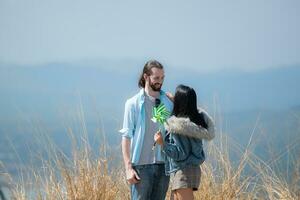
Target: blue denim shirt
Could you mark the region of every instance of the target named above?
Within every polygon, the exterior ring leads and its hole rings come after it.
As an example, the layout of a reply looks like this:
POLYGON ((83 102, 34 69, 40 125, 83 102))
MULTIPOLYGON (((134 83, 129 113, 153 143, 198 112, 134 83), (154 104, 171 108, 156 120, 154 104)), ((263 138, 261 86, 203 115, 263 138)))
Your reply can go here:
MULTIPOLYGON (((141 89, 138 94, 127 100, 125 104, 125 110, 124 115, 123 128, 118 132, 122 132, 122 137, 125 137, 131 139, 131 145, 130 149, 131 161, 133 165, 137 165, 140 158, 143 143, 144 139, 145 129, 145 115, 144 100, 145 98, 144 89, 141 89)), ((171 112, 173 108, 173 104, 170 100, 166 95, 164 91, 160 91, 160 98, 161 102, 165 105, 167 109, 171 112)), ((164 160, 164 156, 160 153, 157 158, 160 160, 164 160)), ((158 149, 161 153, 161 149, 160 145, 156 145, 158 149)), ((165 127, 161 126, 162 133, 165 133, 164 128, 165 127)))

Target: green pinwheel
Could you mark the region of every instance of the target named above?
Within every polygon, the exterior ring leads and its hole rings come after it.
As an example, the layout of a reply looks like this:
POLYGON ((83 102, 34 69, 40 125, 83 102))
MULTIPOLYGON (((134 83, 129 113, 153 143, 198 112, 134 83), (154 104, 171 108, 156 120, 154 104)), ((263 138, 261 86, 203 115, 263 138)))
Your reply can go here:
MULTIPOLYGON (((169 117, 171 113, 166 109, 165 105, 161 103, 159 106, 153 108, 153 116, 151 120, 156 123, 158 122, 160 125, 160 127, 164 125, 165 122, 167 122, 167 118, 169 117)), ((152 148, 152 150, 154 150, 156 143, 155 141, 152 148)), ((161 128, 159 128, 159 131, 161 131, 161 128)))
POLYGON ((159 106, 153 108, 153 116, 151 120, 156 123, 159 122, 161 126, 162 125, 166 122, 167 118, 170 116, 170 112, 166 109, 165 105, 161 103, 159 106))

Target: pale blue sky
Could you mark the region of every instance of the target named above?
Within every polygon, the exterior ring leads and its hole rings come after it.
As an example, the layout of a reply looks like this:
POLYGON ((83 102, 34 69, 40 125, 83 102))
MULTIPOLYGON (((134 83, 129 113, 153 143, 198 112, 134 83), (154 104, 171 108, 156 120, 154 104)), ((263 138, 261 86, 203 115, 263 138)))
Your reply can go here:
POLYGON ((300 64, 300 0, 227 0, 191 1, 157 0, 147 1, 111 0, 107 1, 93 0, 25 0, 0 0, 0 64, 37 65, 52 62, 79 63, 107 60, 146 60, 150 58, 155 58, 173 67, 183 67, 205 71, 236 68, 245 70, 260 69, 300 64))

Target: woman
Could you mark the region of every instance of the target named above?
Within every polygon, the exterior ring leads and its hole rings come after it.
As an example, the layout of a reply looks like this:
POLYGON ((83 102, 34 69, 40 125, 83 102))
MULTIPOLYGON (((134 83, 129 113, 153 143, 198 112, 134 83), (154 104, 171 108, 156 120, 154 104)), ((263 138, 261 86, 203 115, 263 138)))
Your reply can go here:
POLYGON ((172 115, 165 124, 167 135, 163 139, 161 133, 156 133, 154 137, 155 142, 161 145, 163 150, 167 157, 166 168, 168 174, 170 174, 170 185, 172 192, 171 198, 178 199, 194 199, 193 192, 197 190, 200 184, 201 172, 200 165, 204 162, 205 158, 203 148, 202 139, 211 140, 214 138, 215 129, 214 124, 210 116, 202 109, 198 110, 197 107, 197 99, 195 91, 191 88, 180 84, 176 89, 174 100, 174 106, 172 115))

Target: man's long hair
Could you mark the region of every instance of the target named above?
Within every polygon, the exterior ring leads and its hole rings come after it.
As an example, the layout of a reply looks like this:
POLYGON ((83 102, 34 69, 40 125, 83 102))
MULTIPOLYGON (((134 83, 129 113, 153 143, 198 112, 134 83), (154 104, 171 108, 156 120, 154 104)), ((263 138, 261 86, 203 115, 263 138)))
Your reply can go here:
POLYGON ((180 85, 178 86, 177 86, 174 98, 174 105, 172 115, 176 116, 177 117, 186 117, 190 119, 190 120, 198 125, 200 125, 204 128, 207 128, 208 126, 204 119, 203 113, 199 113, 197 106, 197 98, 196 93, 193 88, 184 85, 180 85))
POLYGON ((145 88, 145 82, 146 82, 144 78, 144 74, 147 74, 149 77, 151 74, 151 69, 154 68, 163 69, 163 65, 156 60, 148 60, 150 61, 146 62, 144 66, 143 71, 140 76, 138 83, 139 88, 145 88))

